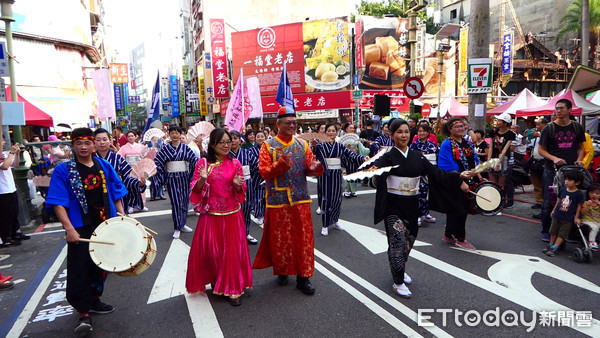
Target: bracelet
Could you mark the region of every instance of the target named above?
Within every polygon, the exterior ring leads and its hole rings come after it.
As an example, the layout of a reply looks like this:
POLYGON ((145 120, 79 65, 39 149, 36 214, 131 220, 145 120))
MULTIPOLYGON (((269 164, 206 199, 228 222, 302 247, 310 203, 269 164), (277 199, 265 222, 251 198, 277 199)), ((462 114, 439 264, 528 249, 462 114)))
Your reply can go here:
POLYGON ((13 152, 9 152, 9 154, 15 155, 15 153, 13 152))

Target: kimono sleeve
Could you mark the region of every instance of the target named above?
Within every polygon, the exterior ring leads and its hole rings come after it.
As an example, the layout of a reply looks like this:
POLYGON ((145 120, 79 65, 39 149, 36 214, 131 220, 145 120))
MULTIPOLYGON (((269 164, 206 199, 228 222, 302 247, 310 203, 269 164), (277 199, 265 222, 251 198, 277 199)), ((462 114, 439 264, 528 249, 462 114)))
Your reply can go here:
POLYGON ((69 182, 67 169, 66 164, 61 164, 54 169, 45 202, 46 210, 53 212, 53 206, 62 206, 68 209, 70 204, 69 201, 70 182, 69 182))
POLYGON ((126 196, 128 192, 127 189, 114 169, 108 162, 102 160, 100 161, 104 161, 103 164, 107 182, 107 187, 113 200, 114 201, 119 200, 126 196))

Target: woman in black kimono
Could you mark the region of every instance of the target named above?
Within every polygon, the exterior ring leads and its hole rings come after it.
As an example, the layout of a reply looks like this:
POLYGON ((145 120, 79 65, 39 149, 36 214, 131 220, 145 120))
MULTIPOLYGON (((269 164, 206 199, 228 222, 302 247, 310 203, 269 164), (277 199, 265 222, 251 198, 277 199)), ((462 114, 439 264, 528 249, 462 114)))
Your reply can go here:
MULTIPOLYGON (((375 166, 379 168, 391 166, 398 166, 378 177, 374 218, 375 224, 383 220, 389 245, 388 252, 389 263, 394 281, 393 288, 396 293, 404 298, 410 298, 411 293, 406 284, 410 283, 411 279, 405 272, 405 265, 418 232, 418 197, 420 176, 427 175, 431 184, 430 199, 432 210, 440 210, 439 205, 447 203, 458 194, 462 194, 461 190, 468 189, 467 185, 461 180, 458 172, 448 173, 438 169, 429 162, 420 152, 409 149, 410 130, 407 121, 400 119, 395 119, 389 127, 395 146, 375 162, 375 166)), ((460 175, 469 176, 470 172, 465 172, 460 175)))

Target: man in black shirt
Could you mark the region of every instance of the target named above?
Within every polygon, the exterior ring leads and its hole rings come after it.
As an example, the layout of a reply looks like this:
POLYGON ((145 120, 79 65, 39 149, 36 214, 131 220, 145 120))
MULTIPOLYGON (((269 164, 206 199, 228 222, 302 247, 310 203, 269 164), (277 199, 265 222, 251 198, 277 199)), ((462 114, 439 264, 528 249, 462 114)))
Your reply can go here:
POLYGON ((550 213, 554 206, 550 204, 548 193, 548 187, 552 185, 555 174, 555 169, 567 164, 572 165, 584 166, 582 160, 584 155, 583 146, 585 139, 583 128, 578 122, 570 120, 570 115, 572 108, 572 102, 566 99, 561 99, 555 105, 555 112, 556 120, 547 125, 541 132, 539 147, 539 154, 546 159, 542 182, 543 201, 542 208, 542 241, 548 242, 550 237, 549 230, 551 220, 550 213))
POLYGON ((362 130, 360 133, 359 137, 366 140, 373 141, 379 136, 380 136, 380 133, 379 133, 372 128, 374 128, 374 124, 373 120, 367 120, 366 123, 366 129, 362 130))
POLYGON ((416 118, 412 117, 408 119, 409 126, 410 132, 409 145, 409 147, 412 142, 414 138, 417 133, 418 129, 418 125, 417 124, 418 120, 416 118))

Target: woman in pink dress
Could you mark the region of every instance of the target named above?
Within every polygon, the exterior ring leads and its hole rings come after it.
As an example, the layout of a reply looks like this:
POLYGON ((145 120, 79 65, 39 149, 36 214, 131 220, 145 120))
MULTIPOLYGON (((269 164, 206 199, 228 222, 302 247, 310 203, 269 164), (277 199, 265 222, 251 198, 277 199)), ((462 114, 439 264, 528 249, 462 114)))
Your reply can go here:
POLYGON ((189 256, 186 283, 188 293, 205 292, 205 284, 212 283, 213 293, 226 296, 232 306, 241 305, 241 295, 252 286, 252 276, 246 236, 246 229, 240 204, 245 201, 246 184, 244 182, 242 166, 239 161, 229 156, 231 137, 225 129, 216 129, 211 132, 206 158, 198 159, 191 186, 190 200, 194 206, 195 211, 200 213, 189 256))
MULTIPOLYGON (((121 146, 117 154, 125 158, 128 163, 133 166, 144 156, 147 148, 143 145, 136 142, 137 137, 137 133, 133 130, 129 130, 126 134, 127 144, 121 146)), ((130 200, 131 204, 127 204, 131 207, 127 211, 128 214, 133 213, 135 209, 142 211, 147 211, 149 210, 145 207, 146 201, 145 191, 141 195, 141 203, 139 203, 139 198, 135 200, 130 200)), ((136 173, 140 175, 143 173, 136 173)))

